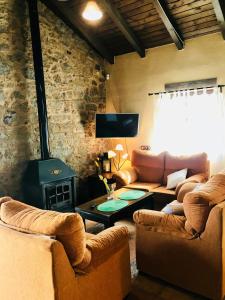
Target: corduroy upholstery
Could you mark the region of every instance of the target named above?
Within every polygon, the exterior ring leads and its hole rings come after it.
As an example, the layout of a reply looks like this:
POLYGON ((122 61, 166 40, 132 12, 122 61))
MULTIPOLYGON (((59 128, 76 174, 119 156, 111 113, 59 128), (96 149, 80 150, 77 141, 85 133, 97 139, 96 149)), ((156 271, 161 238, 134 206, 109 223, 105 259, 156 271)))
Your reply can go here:
POLYGON ((225 199, 225 174, 221 173, 215 175, 209 179, 207 183, 200 186, 197 191, 193 191, 186 194, 183 201, 184 211, 186 218, 186 227, 193 232, 199 233, 203 232, 208 218, 209 213, 214 205, 224 201, 225 199))
POLYGON ((9 197, 0 198, 0 215, 1 219, 0 226, 0 281, 1 299, 8 300, 14 299, 21 300, 54 300, 98 300, 102 299, 121 300, 129 293, 131 281, 128 236, 127 228, 122 226, 111 227, 97 235, 85 234, 82 218, 77 214, 66 214, 38 209, 14 200, 9 197), (72 267, 71 261, 75 262, 72 267))
POLYGON ((46 235, 51 236, 55 236, 63 245, 70 261, 73 267, 80 263, 83 259, 85 254, 86 244, 84 228, 84 225, 82 220, 78 214, 71 213, 67 213, 61 214, 54 211, 48 211, 42 210, 14 200, 15 201, 7 201, 1 205, 1 220, 5 223, 11 226, 34 233, 46 235))
POLYGON ((137 266, 139 270, 153 276, 158 277, 180 287, 202 295, 211 299, 224 299, 225 293, 225 282, 223 274, 225 273, 225 255, 223 250, 225 246, 225 235, 223 231, 225 223, 225 172, 214 176, 206 183, 202 185, 186 183, 180 190, 178 196, 183 199, 183 203, 179 202, 181 206, 183 205, 184 215, 180 216, 174 215, 170 212, 166 214, 166 210, 159 212, 148 210, 140 210, 134 213, 134 220, 136 224, 137 235, 136 244, 137 266))
POLYGON ((181 188, 188 183, 191 184, 201 183, 205 183, 207 181, 208 177, 208 173, 201 173, 199 174, 193 175, 187 178, 183 181, 177 185, 175 192, 176 192, 176 195, 178 195, 181 188))

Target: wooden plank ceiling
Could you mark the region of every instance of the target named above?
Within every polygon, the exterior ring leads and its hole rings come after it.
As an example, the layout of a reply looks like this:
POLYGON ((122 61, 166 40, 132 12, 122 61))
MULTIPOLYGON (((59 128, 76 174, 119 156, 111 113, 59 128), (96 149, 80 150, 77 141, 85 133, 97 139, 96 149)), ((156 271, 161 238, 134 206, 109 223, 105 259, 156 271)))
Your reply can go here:
POLYGON ((185 47, 185 40, 203 35, 221 31, 225 39, 225 0, 127 0, 113 0, 109 1, 103 0, 96 0, 104 13, 103 18, 94 25, 82 19, 81 13, 87 1, 83 0, 70 0, 66 1, 50 0, 40 0, 43 2, 60 17, 72 28, 79 31, 88 42, 104 57, 112 63, 114 56, 136 51, 143 57, 145 49, 159 46, 171 43, 175 43, 178 49, 185 47))

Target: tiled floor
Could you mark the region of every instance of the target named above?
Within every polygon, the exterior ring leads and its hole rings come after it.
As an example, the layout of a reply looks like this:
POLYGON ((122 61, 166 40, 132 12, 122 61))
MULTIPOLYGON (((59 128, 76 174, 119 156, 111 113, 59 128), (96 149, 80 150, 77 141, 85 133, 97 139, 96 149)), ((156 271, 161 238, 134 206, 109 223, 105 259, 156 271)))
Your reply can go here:
MULTIPOLYGON (((151 277, 144 274, 140 274, 136 268, 135 255, 135 226, 131 220, 123 220, 115 224, 118 225, 127 225, 130 235, 130 254, 131 262, 132 278, 133 276, 132 283, 132 291, 125 300, 207 300, 206 298, 193 294, 164 282, 151 277)), ((103 230, 103 225, 93 222, 89 221, 86 223, 87 227, 87 231, 93 233, 97 233, 103 230)))

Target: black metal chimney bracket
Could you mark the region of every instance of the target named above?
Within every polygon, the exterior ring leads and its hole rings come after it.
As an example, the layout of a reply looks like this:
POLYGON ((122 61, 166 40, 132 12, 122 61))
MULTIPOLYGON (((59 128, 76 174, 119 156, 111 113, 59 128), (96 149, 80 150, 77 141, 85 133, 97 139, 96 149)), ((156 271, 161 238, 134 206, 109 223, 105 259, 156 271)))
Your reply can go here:
POLYGON ((27 0, 28 4, 30 23, 31 38, 32 42, 33 58, 35 77, 37 100, 38 114, 40 137, 41 160, 49 159, 49 149, 48 128, 47 109, 46 102, 45 87, 43 65, 42 52, 40 31, 39 22, 38 5, 37 0, 27 0))

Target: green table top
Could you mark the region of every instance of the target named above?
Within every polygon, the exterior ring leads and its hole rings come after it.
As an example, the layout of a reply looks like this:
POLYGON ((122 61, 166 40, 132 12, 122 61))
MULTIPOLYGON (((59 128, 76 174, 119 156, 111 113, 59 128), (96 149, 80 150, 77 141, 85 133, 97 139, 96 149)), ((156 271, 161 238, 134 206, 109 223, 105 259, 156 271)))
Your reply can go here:
POLYGON ((100 203, 97 207, 97 210, 105 212, 109 212, 116 211, 123 208, 124 206, 125 208, 128 204, 128 202, 123 200, 110 200, 105 202, 101 204, 100 203))
POLYGON ((129 190, 131 191, 127 191, 122 193, 118 195, 118 198, 122 200, 136 200, 142 197, 146 194, 146 192, 139 190, 129 190))

